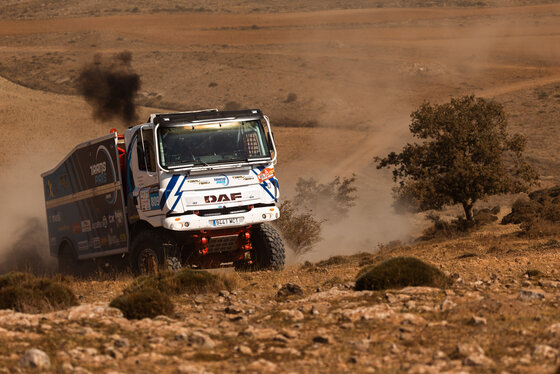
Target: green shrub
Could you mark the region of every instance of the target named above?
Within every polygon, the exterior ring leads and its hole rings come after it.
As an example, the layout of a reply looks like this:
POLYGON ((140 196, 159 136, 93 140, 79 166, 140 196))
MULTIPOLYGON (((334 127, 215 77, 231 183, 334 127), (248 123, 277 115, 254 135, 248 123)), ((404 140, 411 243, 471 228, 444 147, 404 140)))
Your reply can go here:
POLYGON ((0 275, 0 290, 6 287, 10 286, 14 286, 26 281, 36 278, 32 274, 19 272, 10 272, 5 274, 0 275))
POLYGON ((126 293, 112 300, 110 306, 120 309, 125 317, 128 319, 134 319, 153 318, 159 315, 171 315, 174 310, 174 306, 169 297, 165 294, 155 289, 149 288, 145 288, 126 293))
POLYGON ((519 224, 522 230, 521 235, 529 237, 539 237, 556 235, 560 235, 560 186, 536 191, 528 195, 530 200, 524 199, 519 199, 514 202, 512 206, 512 211, 502 219, 502 224, 508 224, 512 223, 519 224))
POLYGON ((337 255, 338 256, 333 256, 325 260, 320 261, 316 264, 317 266, 326 267, 336 265, 345 264, 351 262, 350 257, 337 255))
POLYGON ((35 278, 33 275, 24 273, 9 273, 0 277, 0 309, 12 309, 19 312, 34 313, 39 313, 62 309, 79 304, 73 292, 66 286, 54 280, 45 278, 35 278))
POLYGON ((221 290, 230 290, 235 288, 235 282, 230 278, 216 274, 210 273, 207 271, 186 268, 176 272, 162 272, 152 275, 147 275, 136 278, 133 283, 123 292, 128 293, 140 290, 149 289, 154 289, 167 294, 173 294, 177 295, 184 294, 198 294, 212 292, 217 292, 221 290))
POLYGON ((319 242, 321 233, 321 221, 317 220, 314 215, 309 212, 298 212, 291 200, 285 200, 279 205, 280 213, 280 218, 275 221, 274 225, 281 233, 283 238, 296 255, 300 255, 308 252, 319 242))
POLYGON ((443 274, 440 270, 416 258, 410 257, 397 257, 385 261, 378 265, 365 268, 360 271, 356 281, 355 290, 381 290, 393 288, 400 288, 408 286, 428 286, 444 288, 450 284, 450 279, 443 274))
POLYGON ((526 199, 517 199, 512 206, 512 211, 508 215, 504 216, 501 222, 503 224, 519 224, 531 220, 537 216, 540 209, 539 203, 535 201, 526 199))

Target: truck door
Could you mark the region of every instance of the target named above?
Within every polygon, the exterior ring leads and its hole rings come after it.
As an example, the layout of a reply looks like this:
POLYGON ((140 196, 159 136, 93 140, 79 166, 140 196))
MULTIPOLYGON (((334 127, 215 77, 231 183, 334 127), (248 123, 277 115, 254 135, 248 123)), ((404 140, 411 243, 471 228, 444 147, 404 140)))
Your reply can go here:
POLYGON ((138 205, 139 211, 148 213, 152 210, 159 209, 159 197, 153 195, 158 193, 159 180, 156 165, 156 153, 154 131, 153 127, 146 125, 141 127, 137 137, 136 146, 136 150, 133 149, 133 163, 136 161, 133 165, 135 172, 133 173, 134 183, 134 196, 138 198, 138 205))

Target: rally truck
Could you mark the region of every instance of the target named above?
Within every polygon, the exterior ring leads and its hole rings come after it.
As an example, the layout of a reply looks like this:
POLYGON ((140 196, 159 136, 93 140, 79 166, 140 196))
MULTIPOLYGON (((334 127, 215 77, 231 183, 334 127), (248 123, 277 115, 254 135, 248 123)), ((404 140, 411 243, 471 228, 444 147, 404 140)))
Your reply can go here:
POLYGON ((274 170, 277 154, 269 119, 258 109, 231 111, 213 110, 152 114, 146 123, 131 127, 120 135, 113 129, 110 134, 79 144, 53 169, 42 174, 44 186, 50 254, 58 258, 59 271, 72 273, 87 259, 99 260, 119 258, 128 263, 136 273, 149 273, 163 268, 176 269, 181 267, 208 268, 232 265, 237 269, 282 269, 285 261, 285 250, 280 236, 271 223, 279 217, 279 184, 274 170))

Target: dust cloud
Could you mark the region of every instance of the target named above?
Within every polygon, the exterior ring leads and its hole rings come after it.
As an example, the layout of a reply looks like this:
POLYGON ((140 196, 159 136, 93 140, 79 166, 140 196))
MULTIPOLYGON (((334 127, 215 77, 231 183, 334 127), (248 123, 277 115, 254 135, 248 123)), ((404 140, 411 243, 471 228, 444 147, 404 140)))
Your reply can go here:
POLYGON ((379 183, 380 180, 390 180, 390 177, 380 171, 378 176, 375 169, 372 165, 372 173, 357 175, 357 194, 356 205, 350 209, 346 217, 338 221, 327 221, 322 224, 322 240, 309 252, 301 256, 297 261, 318 261, 336 255, 346 255, 361 252, 377 252, 380 246, 395 241, 406 243, 410 242, 423 226, 423 219, 415 214, 408 213, 404 214, 396 213, 392 205, 391 186, 385 182, 379 183))
POLYGON ((56 268, 55 261, 49 254, 45 209, 42 184, 41 173, 53 167, 57 162, 48 151, 49 145, 42 141, 42 144, 29 144, 30 149, 36 150, 11 162, 9 166, 5 166, 2 171, 3 183, 3 193, 0 198, 0 203, 3 208, 4 214, 0 215, 0 236, 3 240, 0 244, 0 274, 10 271, 29 271, 39 275, 52 274, 56 268))
POLYGON ((105 122, 115 118, 122 120, 126 124, 134 122, 138 119, 136 107, 134 100, 137 93, 141 85, 141 80, 139 75, 135 73, 131 65, 132 53, 125 51, 112 56, 112 58, 103 58, 101 54, 96 54, 92 63, 85 65, 82 69, 76 83, 79 92, 92 107, 94 119, 105 122))

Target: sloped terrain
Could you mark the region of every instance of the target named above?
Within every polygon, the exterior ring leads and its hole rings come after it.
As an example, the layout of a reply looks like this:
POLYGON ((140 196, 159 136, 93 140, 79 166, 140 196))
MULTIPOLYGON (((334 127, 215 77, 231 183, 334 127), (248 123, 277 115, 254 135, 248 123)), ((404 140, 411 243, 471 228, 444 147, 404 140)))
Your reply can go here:
POLYGON ((376 372, 449 373, 472 372, 553 373, 559 350, 560 319, 557 312, 560 300, 559 241, 551 239, 528 241, 516 237, 516 225, 501 226, 495 225, 468 238, 419 244, 407 247, 383 248, 378 253, 336 257, 317 263, 292 266, 283 271, 228 274, 237 279, 237 289, 172 297, 176 307, 173 315, 139 320, 126 320, 118 309, 108 308, 108 302, 120 293, 130 279, 123 275, 118 281, 92 279, 74 282, 72 287, 81 301, 81 305, 62 311, 46 314, 22 314, 7 310, 0 312, 0 363, 4 368, 18 367, 20 358, 29 348, 38 348, 50 356, 50 372, 154 372, 170 373, 245 372, 376 372), (435 265, 453 279, 453 284, 446 288, 414 287, 382 291, 353 291, 353 282, 360 268, 402 255, 413 256, 435 265), (283 288, 286 283, 298 285, 303 292, 297 293, 297 287, 283 288))
MULTIPOLYGON (((39 250, 46 248, 44 202, 39 174, 55 166, 76 144, 107 133, 112 126, 121 131, 133 123, 93 121, 91 108, 77 94, 76 79, 98 52, 107 57, 128 49, 132 55, 132 66, 143 82, 137 97, 139 120, 154 112, 214 107, 222 108, 259 107, 271 117, 279 153, 278 173, 285 197, 289 197, 297 177, 313 177, 322 182, 356 173, 359 184, 357 205, 347 217, 323 232, 325 239, 312 255, 324 261, 309 263, 296 259, 282 272, 236 273, 226 270, 236 282, 236 288, 193 295, 171 295, 175 311, 152 319, 129 320, 108 304, 134 281, 129 274, 64 280, 78 297, 79 306, 49 313, 27 314, 0 309, 0 372, 129 373, 314 372, 433 373, 553 373, 560 361, 560 243, 555 235, 532 240, 518 236, 519 225, 492 225, 461 238, 414 243, 425 221, 422 215, 397 216, 390 207, 390 173, 375 172, 371 158, 399 148, 408 141, 409 113, 424 101, 443 102, 454 96, 472 93, 497 100, 505 106, 512 129, 528 136, 527 156, 541 173, 544 186, 558 182, 560 74, 558 41, 560 6, 556 1, 420 1, 412 0, 271 2, 145 1, 6 1, 0 5, 0 112, 4 121, 0 143, 2 201, 0 261, 8 254, 15 257, 24 236, 39 250), (354 291, 357 274, 364 268, 398 256, 413 256, 435 266, 454 281, 447 288, 411 287, 381 291, 354 291), (400 238, 401 244, 377 244, 400 238)), ((506 215, 513 197, 494 198, 506 215)))

